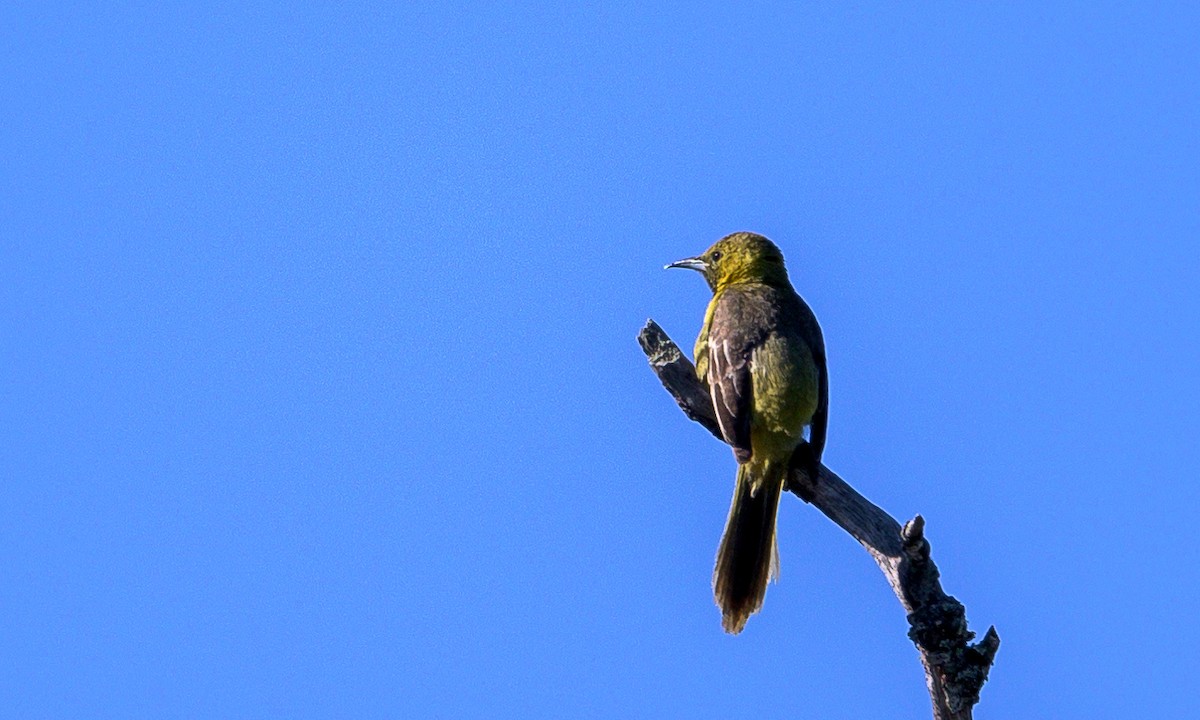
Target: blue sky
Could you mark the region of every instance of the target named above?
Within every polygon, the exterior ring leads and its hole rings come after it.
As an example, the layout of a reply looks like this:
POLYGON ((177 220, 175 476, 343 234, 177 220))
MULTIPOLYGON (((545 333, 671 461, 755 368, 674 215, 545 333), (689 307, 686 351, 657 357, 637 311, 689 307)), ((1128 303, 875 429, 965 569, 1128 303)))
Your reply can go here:
POLYGON ((922 512, 947 591, 964 601, 974 630, 996 624, 1003 642, 977 718, 1196 717, 1197 570, 1200 230, 1200 13, 1188 3, 820 6, 772 2, 725 9, 481 4, 290 6, 23 3, 0 9, 0 453, 0 694, 15 717, 793 718, 927 717, 929 702, 901 609, 864 551, 810 507, 785 497, 779 519, 782 578, 740 637, 723 635, 708 582, 735 475, 731 453, 681 414, 647 368, 634 338, 648 316, 689 349, 708 297, 700 278, 661 267, 741 228, 772 236, 825 329, 833 390, 826 463, 900 520, 922 512))

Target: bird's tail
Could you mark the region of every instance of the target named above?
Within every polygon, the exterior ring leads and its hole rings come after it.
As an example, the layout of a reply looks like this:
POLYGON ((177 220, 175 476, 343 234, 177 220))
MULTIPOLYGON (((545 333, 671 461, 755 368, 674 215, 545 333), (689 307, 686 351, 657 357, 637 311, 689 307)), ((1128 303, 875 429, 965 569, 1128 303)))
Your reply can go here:
POLYGON ((737 634, 743 629, 748 618, 762 607, 768 582, 777 578, 779 565, 775 534, 777 510, 787 471, 787 462, 757 464, 753 461, 739 465, 736 486, 724 534, 718 551, 713 579, 714 597, 723 614, 722 625, 726 632, 737 634))

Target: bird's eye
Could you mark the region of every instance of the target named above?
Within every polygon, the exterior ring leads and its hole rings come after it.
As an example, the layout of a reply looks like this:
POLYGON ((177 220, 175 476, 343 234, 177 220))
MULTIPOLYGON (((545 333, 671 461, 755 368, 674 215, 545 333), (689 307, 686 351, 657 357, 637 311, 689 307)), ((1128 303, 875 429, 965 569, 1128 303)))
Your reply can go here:
POLYGON ((721 256, 721 252, 717 251, 716 251, 712 253, 711 258, 714 262, 720 260, 721 256))

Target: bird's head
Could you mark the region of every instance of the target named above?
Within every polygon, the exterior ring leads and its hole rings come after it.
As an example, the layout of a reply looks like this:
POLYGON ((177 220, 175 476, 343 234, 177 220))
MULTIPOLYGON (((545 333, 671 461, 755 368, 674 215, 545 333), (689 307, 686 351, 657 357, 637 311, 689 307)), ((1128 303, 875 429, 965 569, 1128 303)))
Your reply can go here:
POLYGON ((778 247, 768 239, 758 234, 747 232, 737 232, 724 237, 699 256, 688 258, 669 264, 666 268, 685 268, 697 270, 703 275, 714 292, 729 285, 741 283, 756 283, 775 284, 788 282, 782 254, 778 247))

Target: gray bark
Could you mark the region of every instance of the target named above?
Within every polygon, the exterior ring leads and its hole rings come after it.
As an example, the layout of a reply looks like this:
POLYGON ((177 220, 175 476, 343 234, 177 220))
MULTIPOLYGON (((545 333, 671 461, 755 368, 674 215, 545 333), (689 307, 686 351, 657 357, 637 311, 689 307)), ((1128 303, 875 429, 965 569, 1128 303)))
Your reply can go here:
MULTIPOLYGON (((967 629, 964 605, 943 591, 937 567, 930 556, 930 546, 924 535, 924 519, 919 515, 901 526, 894 518, 862 496, 823 464, 817 479, 809 478, 802 462, 794 461, 787 489, 808 502, 856 539, 875 560, 907 614, 909 635, 919 652, 933 706, 933 720, 969 720, 1000 643, 994 627, 990 627, 980 642, 970 643, 975 634, 967 629)), ((722 439, 710 397, 696 376, 693 364, 652 319, 639 333, 639 341, 655 373, 688 417, 722 439)), ((796 461, 805 454, 797 451, 796 461)))

